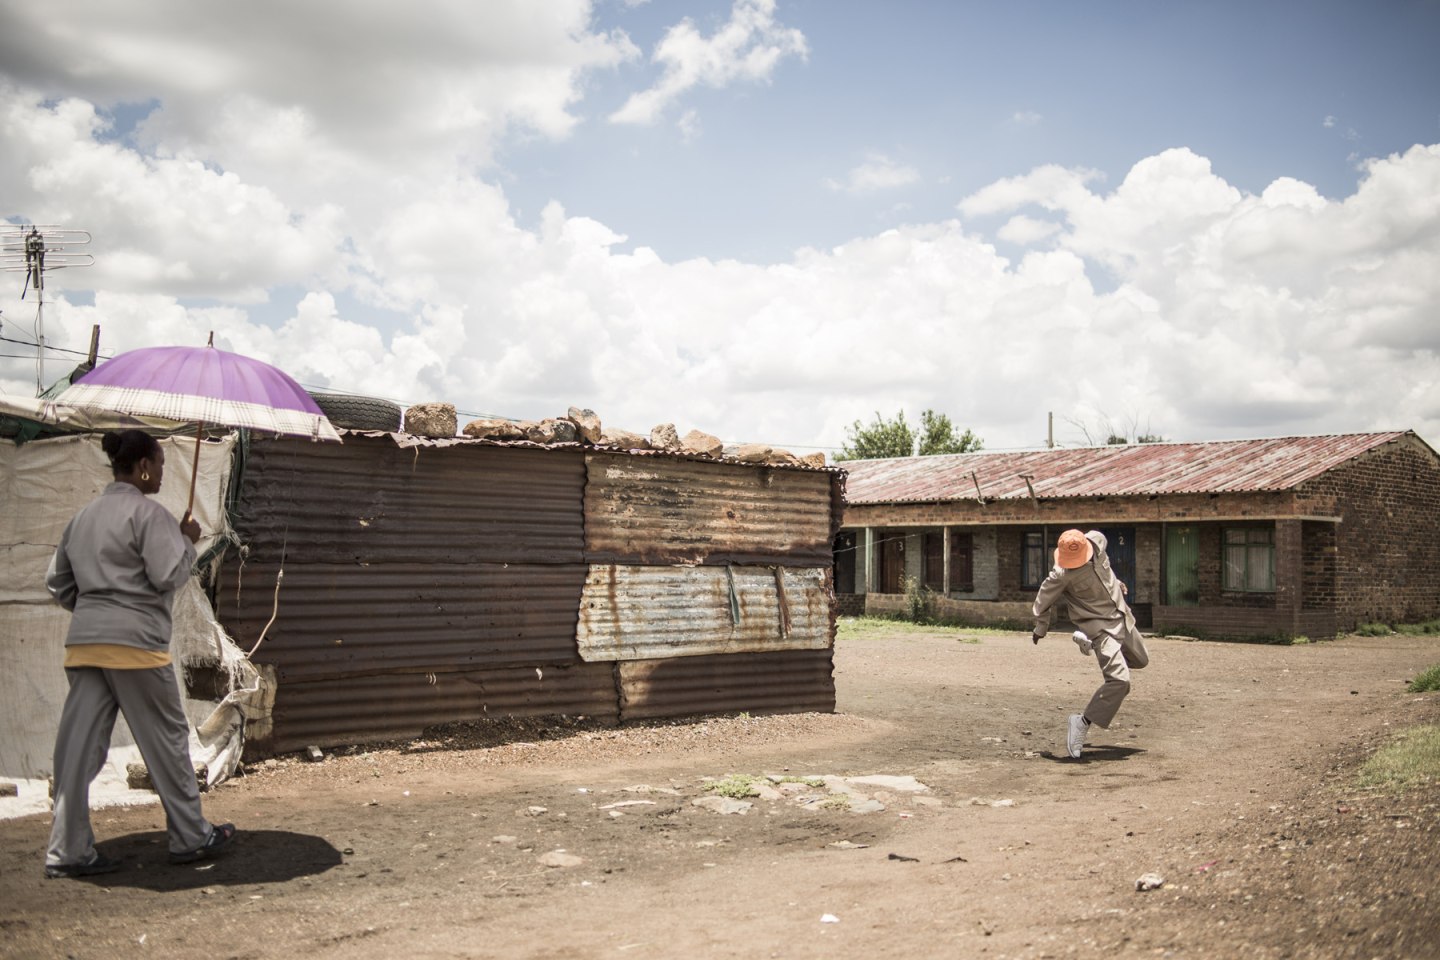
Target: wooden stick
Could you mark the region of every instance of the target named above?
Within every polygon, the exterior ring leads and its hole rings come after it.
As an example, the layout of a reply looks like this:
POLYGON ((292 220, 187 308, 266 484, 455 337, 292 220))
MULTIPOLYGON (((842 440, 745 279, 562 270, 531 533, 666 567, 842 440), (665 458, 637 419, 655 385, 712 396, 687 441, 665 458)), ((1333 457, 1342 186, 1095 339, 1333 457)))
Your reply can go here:
POLYGON ((199 460, 203 431, 203 421, 197 423, 196 440, 192 470, 192 476, 190 485, 189 498, 184 518, 189 519, 192 515, 196 484, 198 477, 199 460))

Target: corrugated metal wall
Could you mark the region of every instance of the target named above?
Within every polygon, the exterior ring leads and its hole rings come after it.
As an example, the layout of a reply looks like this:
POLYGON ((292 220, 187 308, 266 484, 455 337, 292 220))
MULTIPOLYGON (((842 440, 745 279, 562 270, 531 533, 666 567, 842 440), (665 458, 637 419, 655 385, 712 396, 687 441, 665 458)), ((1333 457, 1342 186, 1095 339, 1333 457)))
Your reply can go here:
POLYGON ((841 474, 584 450, 349 434, 342 446, 287 439, 257 441, 250 445, 231 521, 244 547, 229 553, 216 583, 216 615, 242 648, 249 650, 271 619, 282 558, 277 614, 253 660, 274 667, 278 680, 271 736, 251 753, 415 736, 432 724, 510 715, 583 715, 614 720, 736 710, 833 710, 831 662, 834 628, 830 541, 841 515, 841 474))
POLYGON ((274 735, 262 745, 264 753, 301 750, 308 745, 339 745, 419 736, 426 728, 442 724, 512 716, 568 716, 618 720, 618 713, 613 664, 573 664, 561 667, 531 667, 428 674, 397 671, 374 676, 279 685, 274 710, 274 735))
MULTIPOLYGON (((566 664, 578 660, 575 643, 576 613, 587 568, 582 565, 547 565, 374 563, 367 566, 287 562, 278 597, 280 614, 254 659, 275 665, 281 682, 329 679, 411 671, 457 671, 502 666, 566 664)), ((277 565, 248 563, 231 571, 233 577, 216 596, 216 610, 239 646, 247 650, 256 642, 274 610, 277 565)))
POLYGON ((251 549, 251 560, 277 562, 283 546, 288 561, 351 563, 583 563, 585 462, 579 449, 545 449, 471 445, 399 447, 390 436, 347 435, 344 445, 287 439, 252 442, 244 468, 234 526, 251 549))
POLYGON ((577 637, 580 656, 587 661, 651 659, 716 654, 748 654, 800 649, 827 649, 831 641, 831 599, 827 571, 819 568, 749 567, 626 566, 592 565, 582 594, 577 637))
POLYGON ((699 712, 745 711, 775 713, 818 711, 833 712, 835 696, 832 674, 832 648, 821 650, 803 650, 728 656, 704 656, 624 662, 618 665, 620 676, 620 713, 623 720, 673 716, 699 712))
POLYGON ((640 564, 723 563, 761 563, 816 567, 832 564, 831 540, 839 514, 832 515, 831 490, 834 473, 594 452, 587 455, 588 480, 585 491, 586 553, 589 561, 640 564))

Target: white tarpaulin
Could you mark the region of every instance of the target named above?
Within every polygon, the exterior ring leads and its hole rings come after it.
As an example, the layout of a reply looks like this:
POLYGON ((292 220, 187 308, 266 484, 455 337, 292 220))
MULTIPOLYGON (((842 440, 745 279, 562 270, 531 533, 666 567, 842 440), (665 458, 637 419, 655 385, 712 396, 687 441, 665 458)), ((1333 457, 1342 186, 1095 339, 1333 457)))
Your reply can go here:
MULTIPOLYGON (((20 783, 20 798, 0 799, 0 816, 45 811, 54 739, 67 688, 63 667, 63 646, 70 614, 55 605, 44 588, 44 574, 66 523, 113 479, 98 435, 90 434, 31 441, 22 445, 0 440, 0 780, 20 783)), ((244 656, 224 638, 196 579, 178 594, 172 653, 179 667, 201 660, 217 661, 217 642, 223 649, 220 666, 230 672, 240 710, 247 713, 259 683, 244 656)), ((203 556, 226 525, 224 506, 235 442, 234 435, 202 444, 193 513, 206 533, 196 548, 203 556)), ((239 719, 232 705, 216 713, 216 703, 190 701, 185 706, 200 732, 192 736, 192 757, 208 766, 211 783, 228 775, 239 755, 239 719)), ((140 760, 124 718, 117 721, 107 765, 92 790, 92 803, 154 800, 154 794, 127 790, 125 765, 140 760)), ((188 499, 195 439, 181 436, 161 440, 166 456, 165 486, 154 498, 178 517, 188 499)))

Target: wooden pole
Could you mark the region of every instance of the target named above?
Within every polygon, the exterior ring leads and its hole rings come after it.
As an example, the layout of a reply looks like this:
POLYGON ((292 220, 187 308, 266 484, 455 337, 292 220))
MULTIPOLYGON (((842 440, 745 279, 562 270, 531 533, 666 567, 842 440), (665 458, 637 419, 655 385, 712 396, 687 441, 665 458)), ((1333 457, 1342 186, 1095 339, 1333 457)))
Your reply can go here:
POLYGON ((190 485, 189 497, 184 518, 189 520, 192 515, 196 484, 198 477, 200 450, 203 434, 203 421, 197 422, 196 439, 194 454, 194 461, 192 465, 192 475, 190 485))

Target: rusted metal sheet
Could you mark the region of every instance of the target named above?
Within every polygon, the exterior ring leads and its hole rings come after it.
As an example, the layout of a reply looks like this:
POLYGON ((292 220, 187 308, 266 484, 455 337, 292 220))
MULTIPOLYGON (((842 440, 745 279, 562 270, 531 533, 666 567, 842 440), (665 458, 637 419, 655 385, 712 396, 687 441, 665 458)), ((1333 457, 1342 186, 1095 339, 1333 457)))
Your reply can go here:
POLYGON ((1153 443, 1007 453, 980 453, 847 462, 846 500, 853 504, 1028 498, 1027 475, 1038 498, 1273 491, 1289 490, 1367 452, 1413 434, 1392 432, 1196 443, 1153 443))
POLYGON ((478 670, 455 673, 391 673, 381 676, 280 684, 275 699, 272 736, 249 747, 251 754, 277 753, 301 749, 310 744, 326 746, 416 737, 434 725, 509 716, 570 716, 617 720, 617 705, 613 665, 575 663, 568 666, 478 670))
POLYGON ((832 485, 840 482, 833 472, 591 452, 586 456, 587 476, 584 499, 586 555, 591 562, 646 563, 780 563, 796 566, 829 565, 832 525, 839 515, 832 508, 832 485))
MULTIPOLYGON (((586 570, 583 565, 485 564, 460 565, 406 564, 345 565, 287 563, 279 588, 277 614, 253 660, 274 665, 281 683, 395 672, 447 672, 519 665, 551 665, 577 661, 575 626, 586 570)), ((216 616, 242 649, 251 649, 276 608, 277 566, 253 564, 227 566, 216 593, 216 616)), ((369 709, 358 700, 351 706, 369 709)))
POLYGON ((619 664, 620 717, 625 720, 737 711, 773 713, 833 712, 835 699, 831 649, 826 649, 636 661, 619 664))
POLYGON ((648 659, 806 649, 827 649, 832 643, 831 587, 827 568, 633 566, 606 564, 591 566, 583 587, 576 636, 580 656, 587 661, 648 659))
POLYGON ((289 562, 432 563, 583 563, 584 532, 583 495, 585 472, 583 453, 575 448, 551 450, 462 443, 402 448, 391 435, 347 434, 344 445, 285 438, 255 441, 249 447, 232 524, 253 559, 277 563, 283 553, 289 562))

